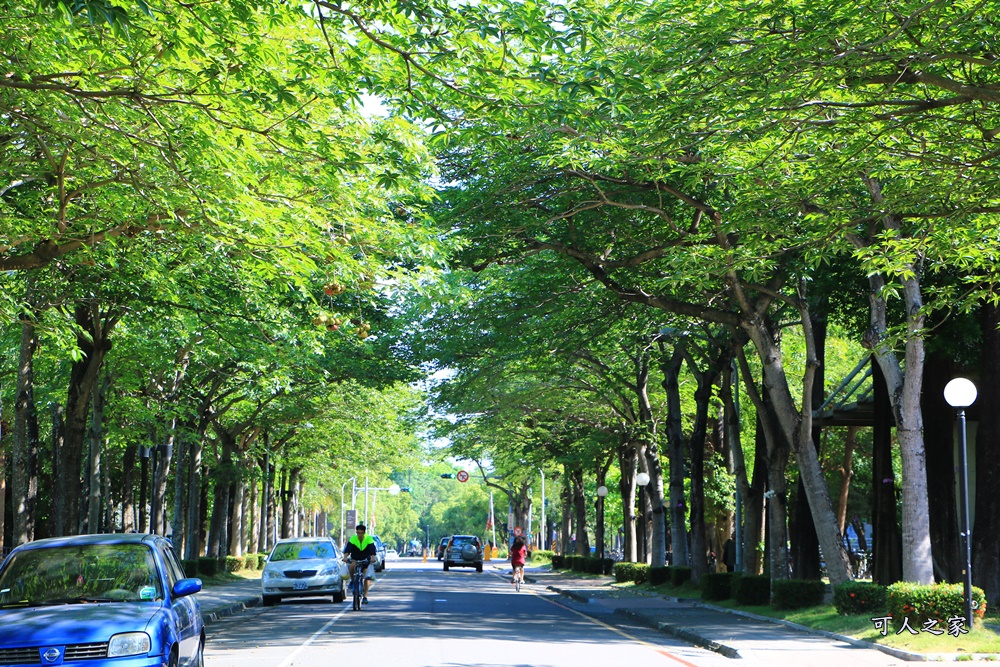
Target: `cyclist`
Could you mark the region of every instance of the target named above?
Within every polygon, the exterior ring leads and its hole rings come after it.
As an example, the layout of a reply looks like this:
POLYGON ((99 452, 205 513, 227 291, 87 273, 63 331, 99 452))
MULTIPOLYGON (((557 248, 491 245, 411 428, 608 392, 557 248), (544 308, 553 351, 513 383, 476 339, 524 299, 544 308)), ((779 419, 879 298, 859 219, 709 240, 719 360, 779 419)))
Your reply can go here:
POLYGON ((371 581, 374 577, 374 560, 377 554, 377 549, 373 538, 366 534, 366 526, 359 523, 356 527, 356 534, 350 537, 344 548, 344 561, 348 563, 350 573, 353 578, 356 565, 356 561, 369 560, 369 564, 366 572, 364 581, 363 604, 368 604, 368 594, 371 581))
POLYGON ((520 536, 516 536, 510 551, 510 557, 513 577, 511 583, 514 584, 519 580, 523 581, 523 573, 524 567, 527 557, 527 548, 524 539, 520 536))

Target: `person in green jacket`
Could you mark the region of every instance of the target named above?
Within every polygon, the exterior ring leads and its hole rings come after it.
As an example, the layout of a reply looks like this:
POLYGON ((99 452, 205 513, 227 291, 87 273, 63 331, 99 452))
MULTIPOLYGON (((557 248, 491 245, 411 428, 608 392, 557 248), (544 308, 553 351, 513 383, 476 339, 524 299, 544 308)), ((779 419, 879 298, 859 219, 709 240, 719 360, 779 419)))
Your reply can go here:
POLYGON ((343 550, 344 554, 344 561, 348 563, 351 576, 353 578, 356 562, 367 559, 369 563, 364 581, 363 603, 368 604, 368 594, 371 581, 374 577, 374 561, 377 555, 377 549, 373 538, 366 534, 366 526, 359 523, 356 527, 356 534, 350 537, 343 550))

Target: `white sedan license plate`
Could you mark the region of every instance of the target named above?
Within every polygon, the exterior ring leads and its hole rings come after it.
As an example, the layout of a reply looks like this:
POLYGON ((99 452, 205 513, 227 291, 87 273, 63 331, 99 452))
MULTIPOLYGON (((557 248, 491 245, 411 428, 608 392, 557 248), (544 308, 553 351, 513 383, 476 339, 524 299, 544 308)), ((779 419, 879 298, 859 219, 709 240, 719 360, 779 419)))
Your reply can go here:
POLYGON ((293 589, 296 590, 306 590, 307 588, 307 584, 306 582, 296 581, 298 582, 293 582, 293 589))

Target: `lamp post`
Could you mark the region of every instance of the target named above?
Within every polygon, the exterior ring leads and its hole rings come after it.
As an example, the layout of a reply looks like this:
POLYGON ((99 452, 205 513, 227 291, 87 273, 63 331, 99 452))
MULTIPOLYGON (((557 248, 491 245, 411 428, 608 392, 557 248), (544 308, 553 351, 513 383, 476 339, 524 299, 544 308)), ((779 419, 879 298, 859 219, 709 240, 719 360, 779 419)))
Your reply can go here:
POLYGON ((597 507, 598 529, 599 558, 602 560, 602 569, 605 552, 605 531, 604 508, 604 498, 608 495, 609 491, 605 485, 600 485, 596 491, 598 496, 597 507))
POLYGON ((944 396, 947 403, 956 410, 959 421, 960 446, 959 450, 960 466, 960 482, 962 518, 962 531, 964 558, 964 591, 966 620, 971 631, 974 627, 972 607, 971 544, 971 535, 968 484, 968 465, 965 408, 970 406, 977 398, 977 389, 970 380, 963 378, 955 378, 948 382, 944 390, 944 396))
POLYGON ((651 479, 648 474, 644 472, 640 472, 636 477, 636 482, 640 489, 639 496, 641 512, 640 515, 641 539, 640 544, 642 550, 638 550, 641 561, 645 563, 647 559, 646 536, 647 528, 646 524, 645 489, 651 479))

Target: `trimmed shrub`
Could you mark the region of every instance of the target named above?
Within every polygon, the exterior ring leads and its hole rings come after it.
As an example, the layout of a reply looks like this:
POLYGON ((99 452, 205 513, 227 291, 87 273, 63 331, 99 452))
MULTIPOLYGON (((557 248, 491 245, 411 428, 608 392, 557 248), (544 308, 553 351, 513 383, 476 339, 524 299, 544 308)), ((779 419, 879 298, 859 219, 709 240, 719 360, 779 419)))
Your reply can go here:
POLYGON ((708 573, 702 576, 700 580, 700 589, 703 600, 722 600, 729 599, 732 595, 732 587, 734 578, 738 576, 736 573, 725 572, 727 573, 708 573))
POLYGON ((673 586, 677 587, 691 581, 692 569, 686 566, 676 566, 671 568, 670 572, 671 582, 673 586))
POLYGON ((245 565, 242 557, 226 556, 224 560, 226 572, 233 573, 241 571, 245 565))
POLYGON ((186 577, 195 577, 199 575, 198 563, 198 559, 182 559, 181 562, 182 568, 186 577))
POLYGON ((552 569, 562 569, 566 566, 564 562, 565 558, 562 554, 553 554, 551 561, 552 565, 552 569))
MULTIPOLYGON (((946 629, 950 618, 957 617, 966 617, 963 584, 947 584, 923 585, 907 582, 899 582, 888 586, 886 603, 887 615, 892 617, 893 625, 898 629, 902 629, 905 618, 909 627, 919 632, 928 621, 938 621, 938 629, 946 629)), ((973 617, 982 619, 986 611, 986 601, 983 589, 974 586, 972 590, 973 610, 973 617)), ((967 619, 966 628, 970 625, 967 619)))
POLYGON ((614 574, 617 582, 621 583, 631 581, 637 584, 641 584, 648 581, 648 576, 649 566, 644 563, 636 563, 624 562, 614 564, 614 574))
POLYGON ((838 613, 847 615, 856 614, 869 614, 886 610, 887 594, 887 587, 882 585, 869 582, 855 581, 847 581, 834 588, 833 602, 838 613))
POLYGON ((243 563, 241 569, 246 570, 255 570, 257 567, 258 558, 256 553, 247 553, 242 558, 243 563))
POLYGON ((670 567, 650 567, 649 572, 649 583, 654 586, 658 586, 666 583, 670 581, 670 567))
POLYGON ((746 606, 764 606, 770 604, 770 578, 765 576, 738 576, 733 578, 731 586, 731 597, 740 604, 746 606))
POLYGON ((197 570, 199 574, 211 577, 216 575, 218 572, 218 559, 211 557, 200 557, 197 562, 198 562, 197 570))
POLYGON ((773 608, 790 610, 819 605, 823 603, 826 586, 824 582, 817 580, 777 580, 772 583, 772 593, 771 604, 773 608))
POLYGON ((256 570, 263 570, 266 564, 267 560, 268 554, 264 553, 257 553, 257 559, 256 570))

